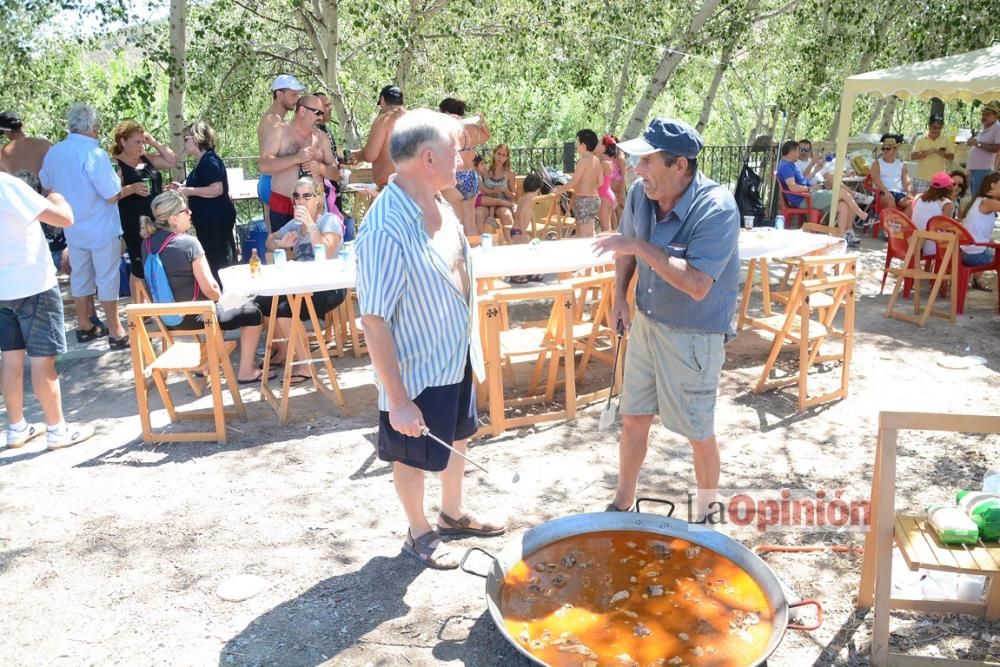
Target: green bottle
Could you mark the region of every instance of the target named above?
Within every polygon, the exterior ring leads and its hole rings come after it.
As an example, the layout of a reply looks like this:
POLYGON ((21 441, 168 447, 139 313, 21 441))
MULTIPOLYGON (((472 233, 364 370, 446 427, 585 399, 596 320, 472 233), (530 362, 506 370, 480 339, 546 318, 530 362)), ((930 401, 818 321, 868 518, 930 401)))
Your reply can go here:
POLYGON ((963 508, 979 529, 980 537, 983 541, 997 541, 1000 536, 1000 496, 976 491, 961 490, 956 493, 956 502, 963 508))

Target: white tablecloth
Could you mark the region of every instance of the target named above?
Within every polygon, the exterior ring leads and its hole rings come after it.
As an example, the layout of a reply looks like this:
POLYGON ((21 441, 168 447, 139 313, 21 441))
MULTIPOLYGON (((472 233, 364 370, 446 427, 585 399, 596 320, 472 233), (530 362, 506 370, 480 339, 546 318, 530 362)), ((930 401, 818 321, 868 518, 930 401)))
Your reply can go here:
MULTIPOLYGON (((246 263, 221 269, 220 274, 225 290, 220 303, 226 308, 236 307, 252 296, 269 296, 355 287, 355 273, 353 260, 334 259, 318 262, 287 262, 282 265, 262 265, 260 276, 251 277, 246 263)), ((609 254, 597 255, 593 239, 566 239, 555 241, 544 241, 535 245, 526 244, 472 249, 472 259, 475 275, 479 278, 502 277, 512 275, 562 273, 614 263, 609 254)), ((741 231, 739 237, 740 260, 768 257, 795 257, 826 249, 836 252, 845 248, 843 239, 795 230, 775 230, 768 228, 741 231)))

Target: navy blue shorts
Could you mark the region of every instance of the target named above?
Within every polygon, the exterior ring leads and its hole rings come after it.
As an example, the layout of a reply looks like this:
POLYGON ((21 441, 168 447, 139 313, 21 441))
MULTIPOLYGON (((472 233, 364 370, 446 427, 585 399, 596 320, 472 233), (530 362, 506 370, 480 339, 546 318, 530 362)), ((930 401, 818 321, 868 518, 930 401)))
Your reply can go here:
POLYGON ((896 204, 898 204, 904 199, 908 196, 905 192, 894 191, 890 191, 889 194, 893 197, 896 204))
POLYGON ((62 297, 58 285, 50 289, 26 298, 4 301, 0 301, 0 351, 9 351, 26 350, 29 357, 52 357, 66 353, 66 345, 62 297))
MULTIPOLYGON (((424 422, 431 432, 445 442, 451 443, 471 437, 478 429, 475 386, 473 382, 471 363, 467 361, 465 374, 461 382, 450 385, 426 388, 413 400, 423 415, 424 422)), ((411 467, 433 472, 445 470, 452 452, 427 436, 411 437, 401 434, 390 426, 388 412, 380 411, 377 456, 382 461, 398 461, 411 467)))

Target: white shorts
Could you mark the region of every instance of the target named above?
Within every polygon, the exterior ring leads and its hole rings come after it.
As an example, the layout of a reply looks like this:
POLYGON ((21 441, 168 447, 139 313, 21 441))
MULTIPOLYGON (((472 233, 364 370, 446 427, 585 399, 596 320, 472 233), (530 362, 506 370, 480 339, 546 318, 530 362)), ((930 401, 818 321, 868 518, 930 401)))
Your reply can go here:
POLYGON ((68 251, 71 270, 70 277, 70 292, 72 297, 76 298, 90 296, 96 293, 99 301, 117 301, 119 297, 120 278, 119 269, 121 257, 121 242, 117 236, 101 248, 89 250, 69 246, 68 251))

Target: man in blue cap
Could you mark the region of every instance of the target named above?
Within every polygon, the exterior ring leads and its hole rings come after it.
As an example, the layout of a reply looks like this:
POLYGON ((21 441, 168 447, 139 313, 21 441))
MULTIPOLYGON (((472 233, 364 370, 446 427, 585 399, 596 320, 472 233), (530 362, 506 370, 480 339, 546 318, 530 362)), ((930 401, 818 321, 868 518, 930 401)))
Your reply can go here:
POLYGON ((598 238, 598 249, 615 253, 616 283, 612 320, 630 330, 621 406, 623 416, 617 492, 607 511, 624 511, 634 505, 638 476, 647 451, 649 429, 656 414, 667 429, 687 438, 691 444, 698 492, 694 519, 702 520, 716 495, 720 468, 719 449, 714 430, 714 409, 724 355, 723 344, 736 333, 733 324, 737 301, 739 274, 738 242, 740 213, 732 194, 697 170, 697 156, 704 142, 696 130, 680 120, 654 118, 641 137, 617 144, 621 151, 640 158, 635 170, 641 181, 634 183, 627 195, 619 233, 598 238), (637 268, 636 317, 632 322, 626 294, 637 268))

